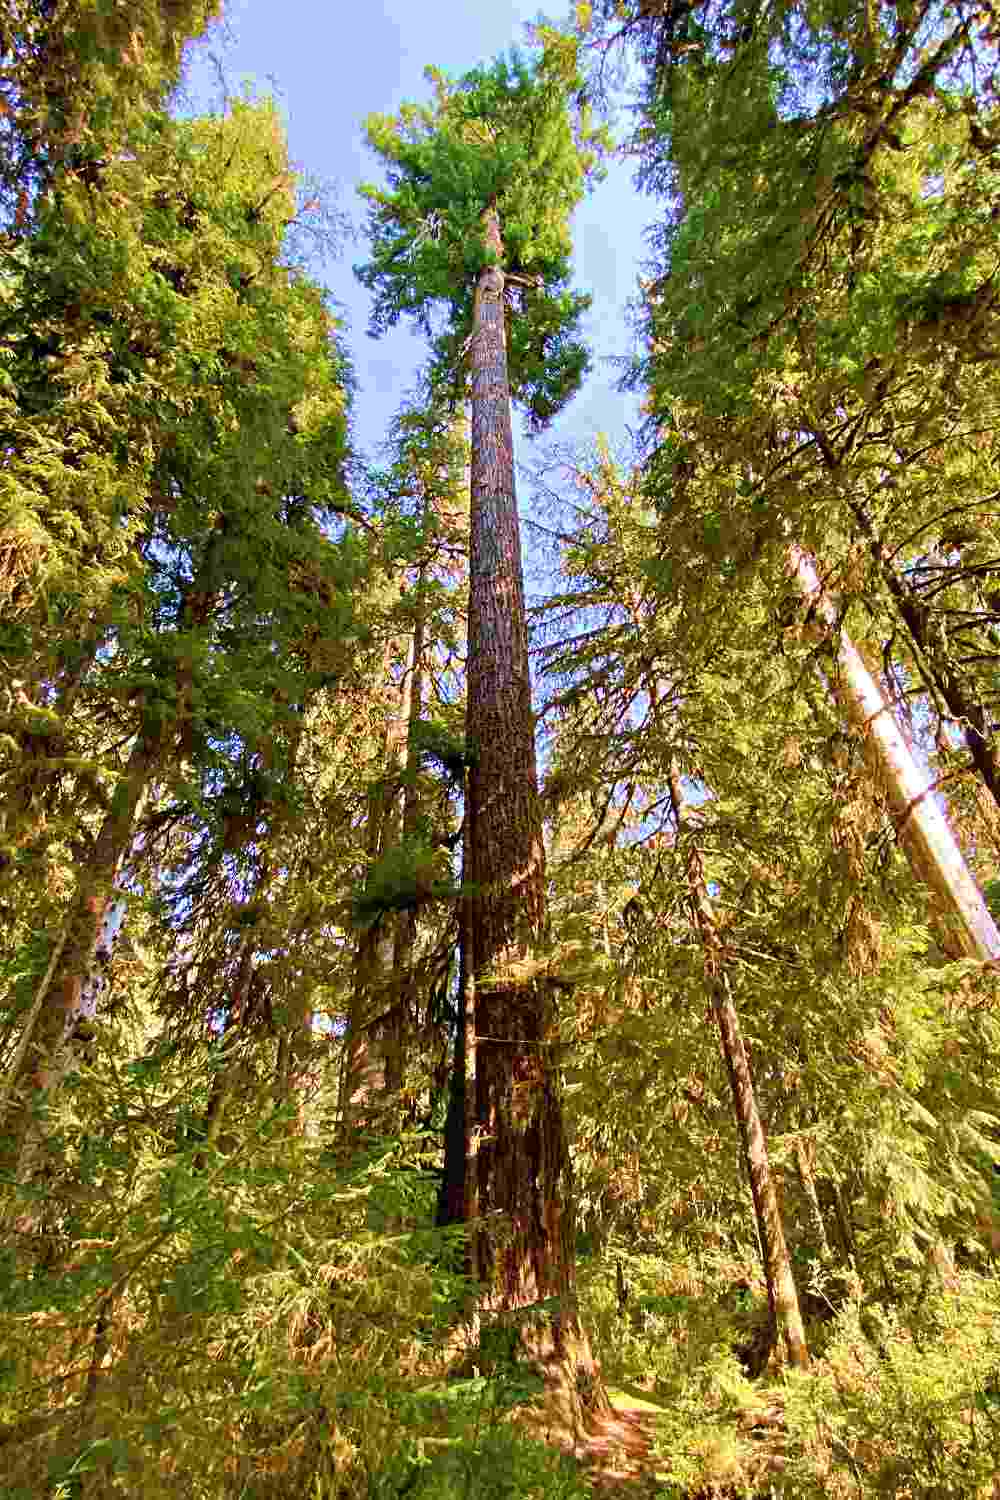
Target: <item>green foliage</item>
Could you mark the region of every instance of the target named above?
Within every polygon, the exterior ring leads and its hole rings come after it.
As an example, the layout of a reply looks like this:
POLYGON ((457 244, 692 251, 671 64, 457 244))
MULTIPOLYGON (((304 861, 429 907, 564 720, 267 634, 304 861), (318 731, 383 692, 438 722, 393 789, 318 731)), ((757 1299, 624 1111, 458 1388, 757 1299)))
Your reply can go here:
MULTIPOLYGON (((789 1428, 804 1446, 818 1429, 825 1440, 830 1483, 839 1478, 862 1496, 894 1496, 905 1492, 921 1499, 986 1494, 994 1477, 1000 1432, 998 1378, 1000 1350, 996 1334, 996 1284, 965 1275, 952 1289, 929 1296, 913 1310, 888 1309, 865 1318, 857 1302, 847 1303, 838 1317, 821 1367, 812 1383, 795 1386, 789 1406, 789 1428)), ((806 1478, 810 1465, 803 1458, 794 1463, 788 1494, 822 1494, 818 1474, 806 1478)))
POLYGON ((98 175, 127 132, 146 111, 160 107, 178 78, 186 45, 202 33, 222 9, 215 0, 137 0, 127 10, 107 4, 78 4, 71 0, 52 0, 43 6, 6 4, 2 21, 5 68, 3 87, 3 133, 0 139, 0 203, 7 226, 19 234, 30 223, 32 199, 63 174, 98 175))
POLYGON ((587 1500, 591 1493, 589 1482, 581 1475, 578 1465, 540 1441, 526 1439, 507 1426, 497 1423, 481 1433, 476 1430, 452 1438, 438 1439, 433 1448, 428 1440, 411 1439, 408 1448, 374 1476, 368 1495, 389 1500, 404 1491, 423 1500, 463 1500, 472 1495, 492 1500, 587 1500))
POLYGON ((403 841, 386 850, 369 870, 364 887, 355 894, 353 905, 354 922, 359 926, 367 927, 377 923, 385 915, 392 912, 418 912, 429 902, 454 899, 455 887, 441 852, 418 842, 403 841))
MULTIPOLYGON (((60 3, 4 17, 0 272, 0 1048, 9 1065, 74 910, 98 910, 113 881, 131 898, 123 943, 97 972, 98 1012, 56 1058, 59 1088, 8 1074, 4 1100, 28 1122, 17 1174, 8 1155, 0 1184, 0 1455, 10 1496, 360 1500, 388 1496, 583 1497, 581 1469, 520 1429, 543 1384, 523 1360, 519 1320, 483 1317, 478 1344, 461 1332, 480 1295, 460 1274, 466 1231, 433 1229, 441 1145, 414 1122, 440 1118, 454 1016, 459 794, 475 749, 462 738, 467 443, 457 412, 476 281, 490 264, 483 214, 500 217, 512 390, 540 429, 583 378, 582 297, 569 290, 569 222, 601 151, 574 41, 542 26, 531 62, 515 54, 453 80, 432 69, 433 103, 367 122, 386 182, 366 189, 375 332, 411 317, 434 339, 430 369, 375 468, 348 464, 349 371, 322 291, 292 262, 298 189, 274 106, 237 100, 222 119, 172 120, 161 100, 211 5, 145 3, 129 9, 60 3)), ((949 960, 933 936, 935 913, 835 700, 830 652, 789 592, 787 541, 816 547, 848 621, 951 797, 955 826, 994 901, 997 827, 965 774, 974 713, 991 725, 997 678, 996 93, 968 82, 997 40, 960 8, 597 4, 576 15, 602 60, 619 30, 643 67, 636 145, 642 184, 665 202, 639 315, 654 454, 630 472, 604 446, 572 469, 555 534, 562 582, 536 618, 544 687, 549 952, 581 1222, 583 1310, 611 1385, 660 1409, 656 1473, 664 1495, 985 1496, 1000 1439, 995 1255, 1000 1239, 1000 1037, 992 967, 949 960), (729 1088, 707 1002, 719 964, 741 1016, 813 1354, 812 1374, 772 1385, 767 1305, 729 1088), (719 932, 711 954, 692 912, 692 862, 700 862, 719 932), (679 777, 696 812, 682 829, 672 800, 679 777)))
POLYGON ((421 719, 412 726, 413 743, 418 754, 438 764, 449 778, 461 787, 464 780, 464 772, 471 763, 470 752, 463 739, 455 735, 448 725, 438 720, 421 719))
POLYGON ((598 138, 584 112, 571 119, 569 102, 578 84, 573 50, 564 39, 546 31, 541 59, 531 66, 517 54, 452 80, 436 70, 428 70, 436 92, 435 106, 404 105, 397 117, 371 116, 367 123, 368 141, 387 167, 387 187, 365 186, 371 259, 356 272, 374 295, 372 330, 379 333, 405 316, 413 318, 426 333, 436 333, 435 378, 461 392, 463 349, 470 332, 474 292, 480 272, 491 262, 482 222, 487 209, 495 209, 500 221, 508 288, 508 356, 512 398, 524 404, 535 427, 545 426, 577 388, 590 358, 575 333, 590 299, 568 291, 570 245, 568 220, 595 168, 598 138))

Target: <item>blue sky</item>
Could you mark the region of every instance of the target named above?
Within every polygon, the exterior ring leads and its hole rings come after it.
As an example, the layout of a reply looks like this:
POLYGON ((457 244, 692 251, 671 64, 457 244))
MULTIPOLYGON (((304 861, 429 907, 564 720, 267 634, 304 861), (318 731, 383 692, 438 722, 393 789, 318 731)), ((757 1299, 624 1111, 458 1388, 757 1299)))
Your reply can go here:
MULTIPOLYGON (((392 113, 403 100, 424 100, 430 95, 422 73, 428 62, 458 74, 523 41, 523 25, 541 13, 529 0, 365 0, 349 7, 326 0, 228 0, 226 13, 231 42, 223 48, 213 41, 208 49, 221 53, 230 82, 250 79, 259 90, 274 92, 286 117, 293 160, 304 172, 337 182, 339 203, 359 229, 364 215, 356 184, 378 176, 378 164, 363 143, 362 121, 369 112, 392 113)), ((614 163, 607 180, 579 209, 574 222, 576 285, 595 297, 587 333, 595 353, 595 369, 583 391, 551 431, 555 441, 585 444, 601 429, 617 444, 638 420, 635 401, 614 391, 616 372, 602 360, 629 352, 631 340, 624 315, 643 253, 642 229, 656 207, 634 191, 627 163, 614 163)), ((355 439, 368 453, 377 448, 390 418, 411 386, 424 354, 422 340, 400 330, 376 342, 367 337, 368 295, 353 278, 351 263, 365 259, 365 243, 359 238, 335 261, 312 268, 346 310, 349 346, 359 382, 355 419, 355 439)), ((212 69, 203 56, 194 58, 190 85, 195 98, 213 95, 212 69)), ((530 462, 534 455, 525 437, 518 439, 518 458, 530 462)))

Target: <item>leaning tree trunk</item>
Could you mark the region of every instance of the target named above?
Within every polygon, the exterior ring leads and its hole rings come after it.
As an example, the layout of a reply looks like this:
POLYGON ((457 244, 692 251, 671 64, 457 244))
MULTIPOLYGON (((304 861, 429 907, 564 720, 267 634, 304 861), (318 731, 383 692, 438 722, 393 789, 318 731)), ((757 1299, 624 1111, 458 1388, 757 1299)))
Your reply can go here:
MULTIPOLYGON (((990 717, 984 705, 970 692, 953 662, 933 613, 919 598, 911 583, 896 566, 890 553, 886 550, 864 505, 850 494, 844 494, 845 502, 867 541, 875 564, 911 637, 919 670, 929 688, 939 696, 954 719, 961 725, 973 764, 995 802, 1000 807, 1000 760, 990 727, 990 717)), ((829 442, 821 431, 813 431, 824 464, 836 482, 839 465, 829 442)))
MULTIPOLYGON (((693 913, 704 951, 709 980, 712 1010, 717 1022, 750 1184, 766 1280, 773 1337, 780 1339, 790 1364, 801 1369, 809 1368, 808 1348, 774 1179, 771 1172, 763 1124, 757 1106, 752 1074, 726 969, 722 944, 697 845, 691 839, 687 851, 687 873, 693 913)), ((691 819, 677 771, 672 768, 669 780, 672 801, 679 834, 690 830, 691 819)))
POLYGON ((98 834, 80 869, 74 902, 48 970, 39 987, 4 1088, 4 1154, 13 1165, 30 1137, 33 1115, 72 1065, 72 1037, 78 1025, 94 1019, 103 985, 104 971, 124 914, 124 906, 114 900, 114 884, 133 837, 139 805, 162 751, 160 738, 138 738, 98 834))
MULTIPOLYGON (((114 920, 116 937, 124 912, 118 913, 113 898, 114 884, 134 838, 138 812, 152 778, 164 755, 168 734, 161 720, 154 730, 143 724, 99 831, 80 867, 73 903, 24 1028, 18 1052, 3 1089, 0 1124, 5 1140, 0 1157, 16 1163, 30 1135, 35 1112, 72 1065, 72 1036, 79 1023, 92 1020, 103 985, 103 973, 107 960, 101 939, 107 922, 114 920)), ((212 556, 210 543, 204 566, 189 587, 180 617, 188 629, 203 628, 211 614, 216 596, 203 582, 212 556)), ((190 659, 179 664, 176 721, 171 732, 183 737, 189 729, 194 671, 190 659)))
POLYGON ((481 272, 475 294, 471 351, 472 406, 470 578, 467 687, 467 740, 470 758, 468 892, 470 971, 475 995, 476 1109, 479 1226, 475 1245, 485 1311, 514 1313, 550 1298, 558 1299, 559 1315, 549 1326, 546 1362, 602 1406, 606 1399, 575 1309, 575 1252, 570 1167, 554 1053, 555 1031, 550 989, 539 972, 539 946, 545 922, 545 869, 541 808, 538 794, 524 591, 515 485, 504 305, 503 245, 497 212, 492 206, 484 215, 485 240, 495 262, 481 272))
POLYGON ((946 707, 950 716, 960 725, 974 766, 996 805, 1000 808, 1000 759, 990 726, 990 716, 986 708, 969 689, 951 657, 934 613, 921 600, 912 585, 896 566, 880 539, 864 507, 853 502, 850 509, 868 540, 872 557, 910 635, 921 674, 946 707))
POLYGON ((932 891, 949 938, 968 957, 988 961, 1000 957, 1000 936, 980 891, 969 870, 936 798, 931 781, 917 764, 903 734, 851 638, 841 626, 835 606, 823 588, 812 560, 797 544, 789 548, 789 570, 826 630, 837 631, 834 647, 840 674, 834 693, 848 716, 863 735, 890 804, 899 834, 915 874, 932 891))

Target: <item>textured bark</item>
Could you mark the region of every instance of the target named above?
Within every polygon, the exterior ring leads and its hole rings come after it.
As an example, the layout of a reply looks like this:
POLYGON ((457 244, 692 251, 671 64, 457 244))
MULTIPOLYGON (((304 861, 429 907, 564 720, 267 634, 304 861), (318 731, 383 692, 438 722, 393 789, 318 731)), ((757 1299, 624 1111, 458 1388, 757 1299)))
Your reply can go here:
POLYGON ((904 849, 917 876, 932 892, 945 928, 945 946, 950 938, 963 955, 985 961, 1000 957, 1000 936, 980 891, 967 866, 939 804, 928 776, 921 770, 876 683, 846 631, 841 628, 836 609, 822 587, 814 563, 800 547, 789 548, 789 571, 825 628, 839 631, 834 644, 840 675, 835 692, 846 713, 862 734, 888 799, 904 849))
POLYGON ((467 689, 467 739, 471 759, 467 809, 469 824, 468 910, 471 978, 475 988, 476 1178, 480 1224, 475 1251, 486 1309, 507 1314, 553 1297, 560 1310, 531 1352, 597 1406, 607 1402, 576 1314, 573 1212, 569 1161, 552 1043, 555 1039, 550 994, 535 970, 545 914, 545 875, 541 809, 538 793, 505 336, 503 249, 498 213, 491 207, 484 216, 485 238, 496 263, 483 269, 476 288, 471 349, 472 404, 470 578, 467 689))
MULTIPOLYGON (((808 1348, 775 1185, 770 1168, 764 1129, 757 1107, 751 1071, 725 967, 722 946, 698 848, 691 841, 687 857, 688 880, 694 917, 705 952, 713 1013, 717 1022, 749 1179, 767 1287, 773 1332, 782 1342, 789 1363, 804 1370, 809 1364, 808 1348)), ((671 795, 679 831, 691 826, 678 772, 672 771, 670 777, 671 795)))

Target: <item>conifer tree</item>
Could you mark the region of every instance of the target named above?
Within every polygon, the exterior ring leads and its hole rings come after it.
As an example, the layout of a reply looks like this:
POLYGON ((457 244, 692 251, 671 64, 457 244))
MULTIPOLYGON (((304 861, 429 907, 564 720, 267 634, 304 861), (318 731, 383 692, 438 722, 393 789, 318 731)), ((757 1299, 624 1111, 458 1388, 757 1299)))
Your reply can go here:
POLYGON ((4 308, 5 331, 15 353, 2 416, 19 459, 7 470, 0 552, 13 560, 4 580, 8 604, 0 643, 19 689, 6 714, 0 809, 7 853, 0 876, 49 948, 19 970, 34 980, 13 1090, 29 1096, 51 1078, 53 1057, 76 1019, 107 906, 136 831, 142 801, 156 785, 185 789, 191 762, 211 757, 211 744, 237 735, 253 755, 272 724, 288 719, 303 694, 291 645, 310 620, 331 635, 351 611, 339 586, 356 572, 354 544, 331 545, 319 526, 342 501, 347 406, 342 371, 321 293, 281 263, 283 235, 296 206, 280 128, 271 107, 237 104, 226 118, 180 122, 152 116, 98 185, 62 177, 24 251, 9 256, 14 273, 4 308), (56 878, 63 895, 17 877, 35 859, 56 878))
POLYGON ((571 1366, 586 1351, 574 1349, 572 1207, 556 1067, 551 1058, 552 1002, 539 967, 545 924, 544 850, 537 784, 521 556, 514 479, 511 400, 521 402, 536 429, 548 422, 578 386, 588 359, 574 333, 587 300, 567 292, 570 214, 593 167, 585 119, 572 120, 568 97, 577 84, 573 45, 550 33, 541 60, 531 67, 515 56, 452 82, 434 71, 435 107, 404 106, 397 119, 371 118, 367 137, 389 169, 387 189, 367 188, 372 258, 358 273, 375 294, 375 329, 409 314, 431 332, 437 311, 445 324, 434 343, 438 378, 471 400, 471 517, 467 739, 469 750, 469 972, 475 985, 478 1208, 481 1216, 502 1215, 506 1226, 501 1241, 481 1235, 476 1258, 490 1307, 520 1309, 552 1296, 567 1300, 560 1343, 571 1366))

